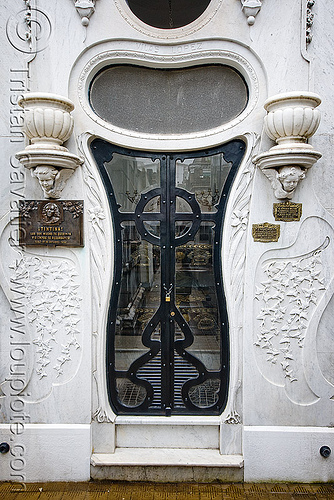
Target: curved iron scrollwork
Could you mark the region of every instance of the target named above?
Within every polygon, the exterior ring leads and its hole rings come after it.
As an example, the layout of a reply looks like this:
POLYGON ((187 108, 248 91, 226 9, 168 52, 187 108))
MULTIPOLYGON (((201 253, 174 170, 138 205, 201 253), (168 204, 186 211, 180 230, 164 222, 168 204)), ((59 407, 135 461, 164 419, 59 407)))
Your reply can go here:
POLYGON ((232 183, 245 151, 245 144, 240 140, 234 140, 222 146, 199 152, 161 154, 129 150, 115 146, 101 139, 95 139, 90 146, 99 168, 108 196, 114 231, 114 275, 108 316, 107 347, 106 357, 110 405, 118 414, 219 414, 226 405, 229 376, 229 346, 228 321, 221 272, 221 243, 225 208, 232 183), (201 193, 206 185, 208 194, 202 204, 196 197, 196 181, 201 193), (155 176, 154 181, 148 179, 144 188, 136 185, 144 172, 147 178, 155 176), (131 199, 128 195, 130 187, 141 195, 131 199), (129 171, 134 177, 129 188, 129 171), (149 162, 158 166, 153 173, 149 162), (216 193, 210 204, 210 192, 216 193), (122 205, 122 197, 125 193, 127 200, 122 205))

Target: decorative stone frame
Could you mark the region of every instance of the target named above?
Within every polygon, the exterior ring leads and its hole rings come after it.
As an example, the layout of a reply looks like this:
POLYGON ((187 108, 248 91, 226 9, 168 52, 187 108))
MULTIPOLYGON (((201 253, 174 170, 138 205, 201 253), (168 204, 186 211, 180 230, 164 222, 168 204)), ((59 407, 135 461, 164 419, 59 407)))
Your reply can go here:
POLYGON ((153 27, 148 25, 135 16, 127 4, 126 0, 113 0, 116 6, 122 16, 129 25, 137 31, 154 39, 173 40, 177 41, 179 39, 194 34, 210 22, 223 3, 223 0, 212 0, 207 8, 202 15, 201 15, 194 21, 188 25, 179 28, 171 29, 162 29, 153 27))
MULTIPOLYGON (((113 270, 111 255, 113 251, 113 238, 112 223, 105 192, 89 147, 91 140, 97 136, 116 144, 133 149, 152 151, 173 151, 196 150, 224 143, 233 138, 240 138, 246 142, 246 152, 230 194, 226 212, 221 253, 228 256, 222 263, 230 327, 230 348, 231 366, 229 396, 227 406, 221 417, 206 417, 205 424, 221 426, 220 450, 221 454, 237 454, 241 452, 242 398, 241 394, 242 368, 242 355, 243 307, 243 278, 245 270, 245 255, 250 202, 255 169, 251 161, 258 145, 258 137, 263 123, 257 117, 262 114, 261 104, 266 98, 266 75, 261 63, 254 54, 243 45, 229 40, 204 40, 172 45, 166 45, 122 40, 106 42, 90 47, 78 58, 70 76, 69 96, 75 102, 77 119, 75 131, 80 152, 85 159, 83 169, 87 200, 85 204, 89 219, 91 266, 93 306, 93 376, 94 380, 93 401, 93 438, 98 444, 106 439, 99 434, 103 426, 109 437, 109 444, 115 437, 115 423, 122 422, 128 424, 132 417, 117 417, 110 407, 107 396, 105 360, 106 338, 106 325, 113 270), (88 96, 89 86, 95 75, 103 68, 113 64, 134 64, 148 67, 169 68, 179 68, 205 64, 225 64, 234 68, 245 78, 249 91, 249 99, 245 110, 234 120, 217 128, 184 135, 145 134, 130 130, 120 129, 96 116, 89 103, 88 96)), ((203 425, 203 419, 188 418, 189 425, 203 425)), ((169 424, 179 421, 179 417, 168 417, 169 424)), ((141 421, 151 419, 141 417, 141 421)))
POLYGON ((234 135, 244 132, 245 128, 237 127, 258 107, 261 100, 265 100, 266 77, 261 64, 254 54, 245 47, 229 40, 216 40, 214 41, 198 41, 191 43, 172 45, 161 45, 142 42, 124 41, 106 42, 88 49, 82 56, 75 67, 71 79, 70 95, 75 103, 76 109, 80 108, 90 119, 96 135, 102 136, 114 143, 127 147, 136 149, 178 151, 204 148, 224 143, 224 137, 232 128, 236 131, 234 135), (233 120, 228 123, 216 128, 188 134, 152 134, 142 133, 117 127, 99 118, 94 112, 88 100, 89 86, 96 74, 103 68, 114 64, 129 64, 149 67, 164 68, 176 68, 193 66, 205 64, 224 64, 236 69, 245 79, 249 92, 248 104, 242 113, 233 120), (260 85, 260 81, 265 83, 260 85))

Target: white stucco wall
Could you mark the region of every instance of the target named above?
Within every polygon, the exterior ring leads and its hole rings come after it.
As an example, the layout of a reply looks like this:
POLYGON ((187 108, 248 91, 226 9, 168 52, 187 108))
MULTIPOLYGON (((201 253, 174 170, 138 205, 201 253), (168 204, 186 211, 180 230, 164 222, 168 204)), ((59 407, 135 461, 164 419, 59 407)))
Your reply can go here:
MULTIPOLYGON (((188 27, 167 31, 151 28, 136 19, 124 0, 97 0, 88 27, 83 26, 73 0, 34 0, 23 2, 1 2, 1 17, 7 26, 0 34, 3 62, 0 68, 1 87, 0 130, 2 165, 0 172, 0 279, 0 349, 3 361, 0 371, 0 439, 11 444, 11 452, 1 456, 0 479, 24 481, 89 480, 91 453, 113 453, 116 439, 126 447, 144 436, 145 419, 136 422, 137 427, 115 417, 107 402, 104 361, 105 327, 112 273, 112 229, 106 196, 88 147, 90 137, 100 136, 119 145, 146 150, 191 150, 213 146, 241 136, 247 144, 247 151, 227 206, 222 249, 231 341, 231 379, 229 399, 224 415, 213 421, 173 420, 173 425, 184 427, 182 447, 197 434, 200 444, 191 447, 211 448, 210 438, 223 455, 243 455, 245 481, 333 481, 332 455, 327 460, 318 453, 322 445, 334 446, 332 429, 334 420, 333 337, 333 196, 332 156, 333 152, 333 34, 334 6, 319 0, 313 5, 312 43, 305 44, 306 0, 265 0, 253 26, 248 25, 239 0, 213 0, 206 13, 188 27), (244 76, 250 89, 250 103, 244 115, 231 126, 186 137, 148 137, 140 133, 107 127, 90 112, 87 97, 89 81, 100 67, 117 62, 164 68, 203 63, 233 64, 244 76), (25 91, 55 93, 70 98, 74 103, 74 132, 65 146, 85 160, 65 185, 62 199, 85 200, 85 244, 84 248, 19 247, 17 243, 18 200, 44 198, 37 180, 14 157, 28 144, 22 133, 23 112, 16 102, 25 91), (272 204, 277 201, 267 178, 251 163, 254 156, 269 149, 274 144, 263 131, 264 101, 275 93, 310 90, 322 96, 320 128, 309 141, 322 156, 297 187, 292 201, 302 203, 302 216, 299 222, 280 222, 280 241, 259 244, 252 239, 252 225, 266 222, 275 223, 272 204), (273 319, 273 329, 268 338, 262 329, 265 315, 273 319), (289 326, 299 313, 302 334, 298 337, 289 326), (32 16, 31 25, 24 20, 29 11, 32 16), (279 274, 267 271, 270 264, 279 274)), ((151 420, 152 447, 158 446, 162 434, 168 435, 168 422, 162 427, 151 420)))

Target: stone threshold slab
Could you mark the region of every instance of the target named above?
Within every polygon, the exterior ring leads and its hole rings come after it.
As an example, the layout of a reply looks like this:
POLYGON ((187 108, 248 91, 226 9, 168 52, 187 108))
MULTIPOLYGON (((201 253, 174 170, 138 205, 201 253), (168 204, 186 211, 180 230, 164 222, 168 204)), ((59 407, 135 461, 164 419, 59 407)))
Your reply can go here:
POLYGON ((137 416, 122 416, 116 416, 115 423, 118 425, 166 425, 166 420, 168 421, 168 425, 207 426, 218 426, 222 424, 222 420, 221 417, 199 416, 193 416, 173 415, 169 417, 161 416, 147 416, 143 417, 137 416))
POLYGON ((117 448, 114 454, 100 454, 96 453, 91 455, 91 464, 98 467, 101 466, 172 466, 195 467, 227 467, 242 468, 244 463, 242 455, 221 455, 218 450, 188 449, 166 449, 162 448, 158 449, 146 448, 117 448))

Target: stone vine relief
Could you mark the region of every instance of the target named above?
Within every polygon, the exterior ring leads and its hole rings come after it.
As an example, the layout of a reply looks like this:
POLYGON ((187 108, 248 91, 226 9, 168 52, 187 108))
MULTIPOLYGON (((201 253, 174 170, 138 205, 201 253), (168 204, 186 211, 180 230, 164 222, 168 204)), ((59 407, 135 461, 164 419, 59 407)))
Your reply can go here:
POLYGON ((312 32, 312 28, 314 20, 314 14, 312 11, 312 9, 315 3, 315 0, 307 0, 307 4, 306 23, 306 43, 309 44, 311 43, 313 36, 312 32))
POLYGON ((225 238, 228 243, 224 251, 227 257, 224 261, 224 267, 223 271, 224 277, 226 298, 230 308, 231 356, 232 357, 230 387, 231 393, 227 406, 226 417, 223 423, 232 424, 241 424, 242 418, 237 409, 238 392, 241 386, 241 375, 239 371, 240 363, 238 358, 241 348, 237 341, 242 337, 242 319, 240 312, 244 306, 243 302, 244 298, 243 286, 246 258, 246 237, 249 220, 249 213, 255 167, 251 160, 255 149, 258 145, 258 136, 254 134, 247 134, 249 148, 240 174, 235 182, 236 188, 225 219, 232 221, 225 229, 225 238))
POLYGON ((323 243, 313 251, 299 257, 276 259, 269 259, 263 262, 261 268, 262 279, 256 286, 255 298, 257 302, 256 313, 256 328, 257 338, 254 343, 261 359, 260 363, 263 373, 276 385, 293 384, 304 380, 301 354, 304 347, 309 322, 321 298, 326 290, 326 281, 322 259, 322 254, 331 242, 327 236, 323 243), (263 364, 264 359, 273 368, 269 370, 263 364))
POLYGON ((113 421, 114 416, 111 411, 107 396, 105 366, 105 348, 106 314, 109 304, 109 289, 112 276, 112 261, 109 257, 112 253, 112 235, 107 233, 110 225, 105 212, 106 202, 101 196, 104 190, 99 182, 99 175, 90 159, 90 153, 88 147, 89 134, 85 133, 78 137, 78 148, 85 161, 83 167, 83 172, 87 198, 86 203, 89 224, 91 279, 92 301, 92 350, 93 356, 92 367, 94 380, 93 391, 93 408, 92 415, 94 420, 100 423, 113 421))
POLYGON ((48 259, 32 255, 19 257, 11 267, 12 277, 24 300, 24 308, 34 354, 34 374, 32 378, 37 376, 40 381, 47 377, 57 384, 67 382, 77 368, 81 353, 81 347, 78 339, 80 332, 79 324, 80 320, 81 298, 79 294, 78 274, 72 261, 65 259, 52 258, 48 259))

